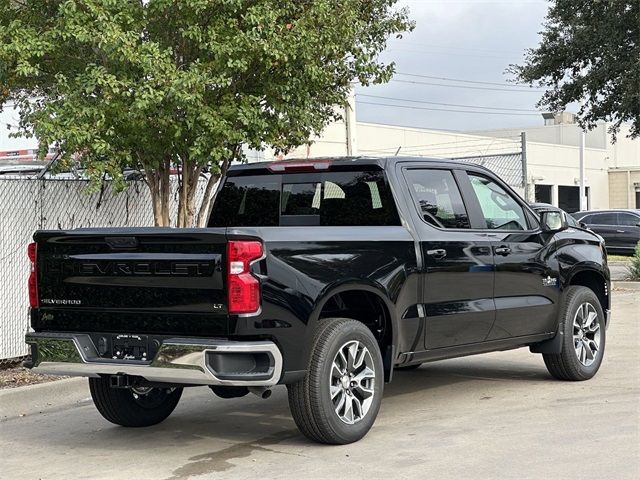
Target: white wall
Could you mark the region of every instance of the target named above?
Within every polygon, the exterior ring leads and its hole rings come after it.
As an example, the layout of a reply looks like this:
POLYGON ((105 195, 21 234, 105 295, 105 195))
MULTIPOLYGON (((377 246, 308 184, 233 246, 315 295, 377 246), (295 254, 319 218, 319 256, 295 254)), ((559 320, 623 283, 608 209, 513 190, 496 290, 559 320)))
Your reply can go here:
MULTIPOLYGON (((502 129, 482 130, 470 132, 475 134, 496 137, 518 134, 523 131, 526 132, 528 141, 573 146, 578 147, 580 142, 580 128, 575 124, 561 124, 559 125, 541 125, 537 127, 530 127, 514 129, 502 129)), ((591 148, 606 148, 609 140, 606 131, 607 127, 603 121, 592 130, 586 133, 586 147, 591 148)))
POLYGON ((633 167, 640 168, 640 138, 633 140, 629 139, 627 136, 630 130, 628 126, 623 126, 623 127, 618 135, 616 143, 609 143, 610 162, 609 166, 612 168, 625 167, 633 167))
MULTIPOLYGON (((579 148, 571 146, 548 144, 537 142, 527 142, 527 155, 528 175, 530 184, 536 183, 554 186, 554 198, 553 203, 557 205, 557 186, 577 186, 576 180, 579 179, 579 148)), ((585 153, 585 170, 586 186, 590 188, 590 200, 589 205, 591 209, 601 209, 608 208, 609 204, 608 162, 608 152, 603 149, 586 148, 585 153)), ((533 185, 531 191, 533 196, 533 185)))
POLYGON ((511 138, 497 138, 453 132, 357 122, 358 152, 362 155, 385 156, 394 156, 400 147, 398 155, 409 155, 435 157, 468 156, 485 155, 497 153, 510 153, 520 151, 519 134, 511 138))
MULTIPOLYGON (((617 142, 613 143, 611 134, 606 131, 610 125, 602 121, 593 130, 586 132, 586 147, 603 149, 607 150, 608 162, 608 168, 625 167, 640 167, 640 138, 632 139, 628 137, 630 129, 628 125, 623 125, 617 136, 617 142)), ((475 134, 499 137, 515 134, 520 131, 526 131, 528 142, 536 142, 579 147, 580 127, 574 123, 548 126, 530 127, 519 129, 497 129, 471 132, 475 134)))

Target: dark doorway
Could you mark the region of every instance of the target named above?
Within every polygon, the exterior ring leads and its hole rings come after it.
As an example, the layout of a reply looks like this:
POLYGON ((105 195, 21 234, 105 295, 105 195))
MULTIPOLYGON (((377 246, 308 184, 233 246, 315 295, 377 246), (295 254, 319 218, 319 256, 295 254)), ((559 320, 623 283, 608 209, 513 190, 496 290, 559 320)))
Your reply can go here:
POLYGON ((636 209, 640 209, 640 190, 639 190, 635 192, 635 207, 636 209))
POLYGON ((535 203, 543 203, 552 204, 552 185, 541 185, 535 184, 535 203))
MULTIPOLYGON (((580 210, 579 193, 579 186, 558 186, 558 206, 562 209, 569 213, 573 213, 580 210)), ((589 209, 590 198, 589 191, 590 187, 585 187, 585 193, 587 200, 587 204, 586 209, 589 209)))

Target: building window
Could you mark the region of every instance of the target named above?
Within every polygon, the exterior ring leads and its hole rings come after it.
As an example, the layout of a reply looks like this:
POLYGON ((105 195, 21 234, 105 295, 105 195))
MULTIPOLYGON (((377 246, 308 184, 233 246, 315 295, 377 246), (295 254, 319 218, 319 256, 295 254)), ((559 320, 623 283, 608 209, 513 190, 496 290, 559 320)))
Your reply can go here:
POLYGON ((552 204, 552 185, 545 185, 535 184, 535 203, 543 203, 552 204))
MULTIPOLYGON (((580 211, 579 190, 579 186, 558 186, 558 207, 569 213, 574 213, 580 211)), ((585 187, 586 205, 586 209, 590 209, 590 187, 585 187)))

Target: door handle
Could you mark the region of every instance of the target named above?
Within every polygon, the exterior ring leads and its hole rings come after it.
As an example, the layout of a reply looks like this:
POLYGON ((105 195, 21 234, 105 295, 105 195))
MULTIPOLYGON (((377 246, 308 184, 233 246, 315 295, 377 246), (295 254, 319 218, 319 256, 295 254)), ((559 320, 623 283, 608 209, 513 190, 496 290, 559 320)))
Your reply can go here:
POLYGON ((626 231, 622 230, 617 230, 617 233, 626 233, 626 231))
POLYGON ((434 249, 432 250, 427 250, 427 255, 437 259, 441 259, 447 256, 447 251, 444 249, 434 249))
POLYGON ((510 254, 511 253, 511 249, 509 247, 505 246, 495 247, 495 252, 498 256, 499 255, 505 256, 510 254))

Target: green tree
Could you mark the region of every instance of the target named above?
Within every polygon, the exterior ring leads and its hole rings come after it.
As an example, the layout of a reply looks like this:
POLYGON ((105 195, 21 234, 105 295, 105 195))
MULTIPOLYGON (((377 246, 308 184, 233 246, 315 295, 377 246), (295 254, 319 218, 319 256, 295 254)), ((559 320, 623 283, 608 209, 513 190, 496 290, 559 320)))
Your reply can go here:
POLYGON ((555 0, 548 11, 539 47, 528 50, 523 66, 512 65, 509 70, 516 75, 517 80, 527 83, 536 83, 547 90, 537 105, 552 111, 563 111, 569 103, 585 100, 579 112, 579 121, 584 128, 592 128, 599 119, 613 122, 610 131, 615 136, 623 122, 631 122, 630 137, 640 136, 640 0, 555 0))
POLYGON ((339 115, 336 106, 344 105, 352 80, 364 85, 389 81, 394 66, 377 60, 389 37, 414 28, 406 9, 396 9, 394 0, 0 0, 0 101, 12 100, 20 108, 20 134, 37 136, 43 152, 50 143, 60 147, 62 167, 78 162, 96 186, 107 174, 123 189, 122 170, 131 167, 141 169, 151 192, 156 225, 169 225, 169 177, 171 168, 179 168, 179 193, 178 226, 190 226, 195 213, 194 197, 199 176, 206 171, 213 173, 206 197, 211 197, 211 187, 232 161, 243 159, 243 146, 259 149, 269 146, 281 152, 304 143, 339 115))

